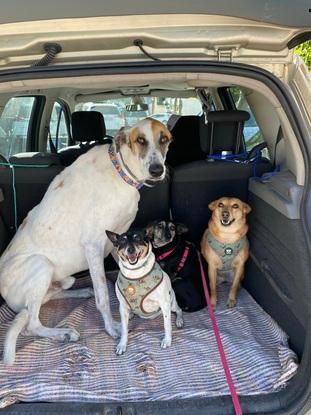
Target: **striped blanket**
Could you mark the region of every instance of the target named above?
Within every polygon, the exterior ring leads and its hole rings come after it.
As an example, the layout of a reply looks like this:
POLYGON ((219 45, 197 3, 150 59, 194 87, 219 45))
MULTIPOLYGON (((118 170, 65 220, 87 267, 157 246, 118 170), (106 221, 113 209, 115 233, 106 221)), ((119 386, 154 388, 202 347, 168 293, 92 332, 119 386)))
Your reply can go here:
MULTIPOLYGON (((7 368, 0 362, 0 408, 18 401, 72 401, 97 402, 165 400, 209 397, 229 394, 219 357, 215 340, 207 310, 184 314, 185 325, 183 329, 177 329, 173 323, 173 340, 171 348, 161 350, 160 341, 164 333, 162 317, 145 321, 135 316, 131 321, 128 348, 124 356, 116 356, 114 352, 117 343, 103 331, 103 322, 92 299, 53 300, 43 306, 40 315, 43 324, 60 327, 64 326, 78 329, 82 338, 76 343, 60 343, 49 339, 19 336, 17 344, 17 357, 15 366, 7 368)), ((227 309, 226 304, 228 285, 222 284, 219 288, 219 302, 216 315, 226 353, 238 394, 247 395, 270 393, 284 387, 297 370, 297 361, 294 352, 289 349, 286 335, 243 288, 239 291, 237 308, 227 309)), ((2 348, 5 333, 15 315, 4 304, 0 309, 0 343, 2 348)), ((118 318, 118 306, 112 283, 109 283, 111 303, 114 316, 118 318)))

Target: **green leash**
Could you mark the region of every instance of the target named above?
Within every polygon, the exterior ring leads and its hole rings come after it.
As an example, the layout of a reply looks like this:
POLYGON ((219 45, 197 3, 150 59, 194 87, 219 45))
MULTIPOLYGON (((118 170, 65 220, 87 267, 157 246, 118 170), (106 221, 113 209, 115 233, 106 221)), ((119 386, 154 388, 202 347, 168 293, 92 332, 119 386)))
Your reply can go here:
POLYGON ((14 224, 15 230, 16 232, 18 228, 17 221, 17 195, 15 183, 15 168, 45 168, 50 166, 48 165, 37 165, 33 164, 29 165, 18 164, 6 162, 0 162, 0 166, 5 166, 10 168, 12 173, 12 187, 13 197, 14 217, 14 224))

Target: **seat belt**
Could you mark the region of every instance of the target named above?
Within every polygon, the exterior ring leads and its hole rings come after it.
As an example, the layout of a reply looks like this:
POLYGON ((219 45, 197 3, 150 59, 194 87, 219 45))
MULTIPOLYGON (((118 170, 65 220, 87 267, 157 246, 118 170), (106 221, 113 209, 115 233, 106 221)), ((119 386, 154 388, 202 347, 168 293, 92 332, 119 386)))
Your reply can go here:
POLYGON ((276 159, 277 147, 280 141, 284 138, 282 130, 282 127, 280 126, 278 131, 276 140, 275 145, 273 159, 273 169, 277 168, 276 167, 276 159))
POLYGON ((57 154, 57 150, 56 146, 55 146, 50 133, 50 129, 49 126, 46 126, 45 128, 47 132, 49 143, 50 150, 52 154, 57 154))
POLYGON ((205 123, 207 126, 208 121, 207 120, 207 114, 211 111, 212 105, 213 104, 211 94, 206 92, 206 90, 201 88, 196 89, 196 91, 201 103, 202 109, 204 116, 205 123))

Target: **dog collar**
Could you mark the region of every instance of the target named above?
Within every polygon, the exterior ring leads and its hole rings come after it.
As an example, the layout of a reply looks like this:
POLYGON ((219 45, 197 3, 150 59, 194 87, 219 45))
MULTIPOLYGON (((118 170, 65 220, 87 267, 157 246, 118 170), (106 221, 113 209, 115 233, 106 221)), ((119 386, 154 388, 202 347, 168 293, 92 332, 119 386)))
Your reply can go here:
POLYGON ((120 258, 119 261, 119 267, 122 273, 125 277, 125 278, 132 279, 139 279, 143 277, 150 272, 153 268, 155 264, 155 256, 151 249, 149 244, 149 252, 143 262, 137 266, 131 267, 124 264, 120 258))
POLYGON ((110 144, 108 151, 110 159, 113 165, 122 179, 128 184, 138 190, 144 186, 144 183, 140 182, 129 177, 122 168, 122 167, 113 148, 113 144, 110 144))
POLYGON ((207 235, 207 239, 210 247, 217 253, 220 258, 222 262, 223 267, 222 267, 221 271, 228 271, 232 269, 232 262, 233 260, 244 246, 247 240, 246 235, 237 241, 233 243, 229 244, 224 244, 218 241, 212 234, 208 229, 207 235))

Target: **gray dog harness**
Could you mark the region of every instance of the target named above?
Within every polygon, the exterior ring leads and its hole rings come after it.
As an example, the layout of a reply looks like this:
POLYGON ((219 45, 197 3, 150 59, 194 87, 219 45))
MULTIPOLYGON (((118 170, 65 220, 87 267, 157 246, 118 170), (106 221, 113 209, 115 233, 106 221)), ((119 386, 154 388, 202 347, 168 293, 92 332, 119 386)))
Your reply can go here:
POLYGON ((241 250, 244 246, 247 240, 246 235, 239 240, 231 244, 224 244, 215 239, 209 230, 208 230, 207 234, 207 238, 209 246, 215 251, 222 261, 222 271, 228 271, 232 269, 232 262, 233 260, 241 250))
POLYGON ((130 308, 131 308, 132 312, 143 318, 153 318, 160 314, 161 310, 159 309, 154 312, 149 312, 145 311, 144 306, 144 301, 148 295, 158 287, 161 283, 163 279, 163 274, 162 270, 156 261, 154 265, 150 272, 143 276, 138 278, 128 278, 120 271, 118 275, 117 284, 118 289, 121 294, 126 301, 130 308))

